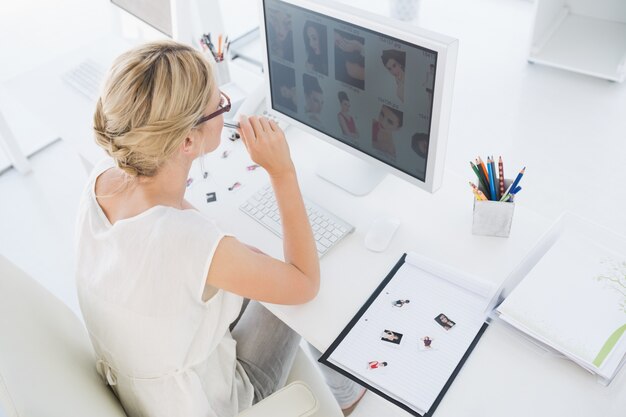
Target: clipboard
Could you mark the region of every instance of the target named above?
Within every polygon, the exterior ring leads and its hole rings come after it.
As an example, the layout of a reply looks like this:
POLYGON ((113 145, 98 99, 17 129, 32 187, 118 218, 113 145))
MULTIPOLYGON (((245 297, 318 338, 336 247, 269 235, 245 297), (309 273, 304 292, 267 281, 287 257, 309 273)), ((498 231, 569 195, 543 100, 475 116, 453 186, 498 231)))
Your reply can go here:
MULTIPOLYGON (((464 274, 415 254, 407 255, 405 252, 399 260, 327 350, 320 358, 319 362, 333 369, 415 416, 426 417, 432 416, 469 356, 488 327, 487 316, 487 309, 494 291, 490 286, 464 274), (407 268, 407 256, 409 256, 411 267, 415 267, 416 262, 423 276, 429 275, 429 279, 439 279, 445 281, 445 285, 460 287, 479 285, 473 291, 480 292, 484 301, 483 320, 475 324, 472 338, 464 337, 468 345, 463 347, 460 359, 455 361, 450 371, 443 380, 443 385, 432 402, 426 407, 417 407, 404 397, 380 382, 367 377, 367 371, 355 371, 355 367, 337 360, 334 355, 350 337, 360 337, 368 332, 367 316, 373 309, 377 313, 387 314, 385 305, 389 300, 389 291, 394 279, 398 279, 399 271, 402 271, 402 279, 409 280, 403 268, 407 268), (352 335, 353 331, 359 335, 352 335), (359 326, 363 327, 355 330, 359 326)), ((409 359, 413 355, 429 354, 430 352, 416 352, 412 350, 416 347, 415 336, 405 341, 409 359)), ((425 312, 419 309, 415 309, 408 314, 420 315, 425 312)), ((394 370, 388 368, 386 377, 393 376, 394 370)), ((373 334, 370 340, 369 335, 365 337, 368 342, 375 343, 373 334)), ((398 293, 393 293, 390 298, 396 297, 398 293)), ((393 312, 389 310, 390 316, 393 320, 393 312)), ((458 322, 461 317, 455 316, 458 322)), ((412 269, 409 274, 416 273, 412 269)), ((453 328, 450 332, 458 330, 453 328)), ((440 381, 443 376, 439 375, 440 381)))

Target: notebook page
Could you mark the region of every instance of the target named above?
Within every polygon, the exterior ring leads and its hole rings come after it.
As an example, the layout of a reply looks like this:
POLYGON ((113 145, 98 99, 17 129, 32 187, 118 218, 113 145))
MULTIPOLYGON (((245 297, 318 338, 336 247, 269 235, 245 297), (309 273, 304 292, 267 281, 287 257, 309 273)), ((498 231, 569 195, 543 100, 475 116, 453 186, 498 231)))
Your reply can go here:
POLYGON ((626 324, 626 312, 623 307, 624 295, 615 289, 610 281, 598 277, 612 275, 624 257, 573 232, 565 232, 544 255, 530 272, 498 308, 502 318, 547 344, 561 351, 576 361, 586 363, 588 367, 594 367, 602 377, 610 378, 626 352, 624 336, 618 337, 614 344, 610 343, 611 336, 626 324), (608 352, 604 357, 602 351, 608 352))
POLYGON ((485 302, 493 295, 494 289, 493 285, 463 271, 454 268, 448 265, 440 263, 417 253, 407 253, 406 262, 431 273, 437 276, 463 288, 468 291, 472 292, 481 297, 485 298, 485 302))
POLYGON ((422 413, 428 410, 437 397, 483 324, 485 317, 483 310, 486 299, 408 263, 404 263, 394 276, 329 357, 330 361, 371 385, 422 413), (443 314, 455 324, 446 331, 435 319, 443 314), (425 337, 431 340, 430 347, 426 347, 425 337), (403 300, 410 300, 401 306, 396 305, 403 300), (389 334, 396 336, 394 341, 389 341, 389 334), (384 361, 387 365, 381 366, 384 361))

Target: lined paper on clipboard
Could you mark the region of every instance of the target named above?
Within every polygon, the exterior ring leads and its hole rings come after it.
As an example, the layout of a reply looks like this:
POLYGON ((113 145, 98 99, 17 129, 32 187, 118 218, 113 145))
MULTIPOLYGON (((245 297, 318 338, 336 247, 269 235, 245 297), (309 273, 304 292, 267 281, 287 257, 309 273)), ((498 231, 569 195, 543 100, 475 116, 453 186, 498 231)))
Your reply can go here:
POLYGON ((465 276, 420 256, 412 254, 404 256, 322 358, 321 361, 341 370, 346 374, 416 415, 422 415, 434 410, 436 403, 470 348, 484 330, 487 306, 493 291, 491 286, 469 276, 465 276))

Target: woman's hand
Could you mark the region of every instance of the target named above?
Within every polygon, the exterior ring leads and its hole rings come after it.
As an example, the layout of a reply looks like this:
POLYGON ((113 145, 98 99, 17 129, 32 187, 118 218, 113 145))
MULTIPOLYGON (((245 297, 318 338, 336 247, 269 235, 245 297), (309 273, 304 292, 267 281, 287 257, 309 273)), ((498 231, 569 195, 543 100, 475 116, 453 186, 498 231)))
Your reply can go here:
POLYGON ((343 37, 337 34, 336 33, 335 41, 335 45, 343 51, 348 53, 357 51, 362 53, 363 48, 363 44, 356 40, 350 40, 343 37))
POLYGON ((295 168, 291 159, 288 145, 284 133, 275 122, 266 118, 254 116, 249 117, 242 115, 240 119, 240 129, 244 144, 253 161, 263 167, 271 177, 278 177, 295 172, 295 168))

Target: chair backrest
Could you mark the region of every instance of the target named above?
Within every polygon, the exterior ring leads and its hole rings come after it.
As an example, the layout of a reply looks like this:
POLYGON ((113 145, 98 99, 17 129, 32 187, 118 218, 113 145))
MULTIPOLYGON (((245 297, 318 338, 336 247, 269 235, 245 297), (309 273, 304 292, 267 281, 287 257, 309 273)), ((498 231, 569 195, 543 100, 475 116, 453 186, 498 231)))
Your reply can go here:
POLYGON ((97 374, 93 352, 88 335, 83 325, 70 309, 48 291, 5 258, 0 255, 0 409, 4 409, 6 417, 29 416, 68 417, 126 417, 118 400, 97 374))

